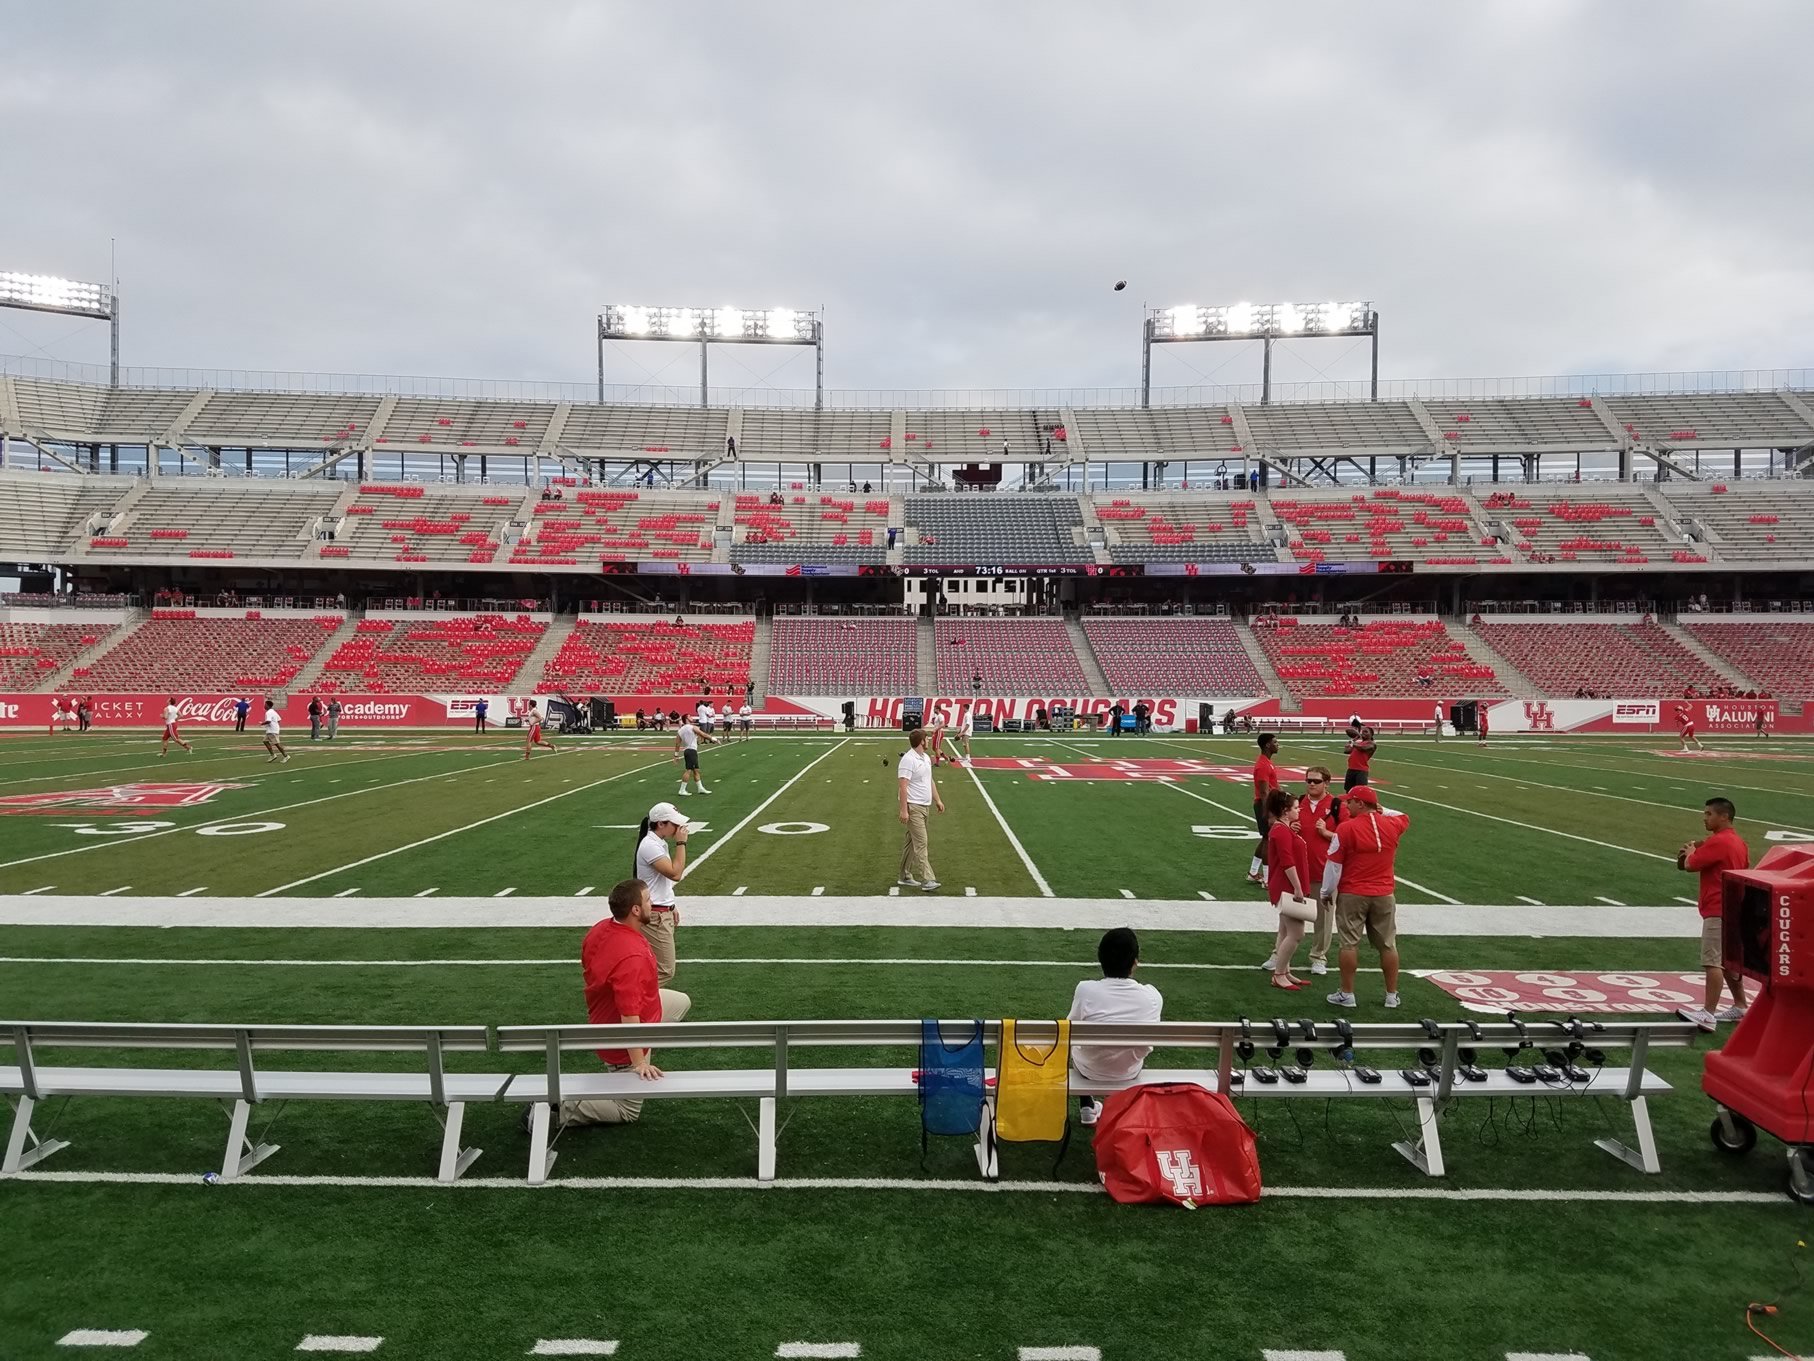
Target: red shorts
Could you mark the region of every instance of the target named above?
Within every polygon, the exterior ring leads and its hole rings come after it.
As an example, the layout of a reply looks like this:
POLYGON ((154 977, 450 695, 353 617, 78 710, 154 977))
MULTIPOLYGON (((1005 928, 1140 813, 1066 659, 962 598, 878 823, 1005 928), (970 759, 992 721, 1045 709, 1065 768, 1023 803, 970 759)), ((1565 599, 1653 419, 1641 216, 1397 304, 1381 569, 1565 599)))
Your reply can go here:
POLYGON ((1681 727, 1680 732, 1680 737, 1684 740, 1692 740, 1695 736, 1695 728, 1693 724, 1689 724, 1681 727))
POLYGON ((531 745, 541 742, 542 738, 542 727, 539 723, 530 728, 528 740, 531 745))
POLYGON ((165 726, 163 736, 164 740, 178 739, 178 730, 176 724, 170 724, 165 726))

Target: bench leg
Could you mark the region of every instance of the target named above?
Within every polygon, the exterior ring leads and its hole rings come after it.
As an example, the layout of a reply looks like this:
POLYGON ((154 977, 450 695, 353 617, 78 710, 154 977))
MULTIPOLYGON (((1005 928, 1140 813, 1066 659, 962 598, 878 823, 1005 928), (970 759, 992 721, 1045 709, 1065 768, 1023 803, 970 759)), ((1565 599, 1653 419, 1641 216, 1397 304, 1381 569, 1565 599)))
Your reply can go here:
POLYGON ((269 1144, 252 1145, 246 1136, 251 1104, 241 1099, 234 1102, 227 1145, 220 1174, 223 1180, 231 1180, 250 1170, 276 1152, 280 1146, 269 1144))
POLYGON ((759 1100, 758 1134, 759 1138, 758 1181, 771 1182, 775 1179, 777 1159, 777 1132, 776 1128, 777 1104, 773 1097, 764 1097, 759 1100))
POLYGON ((977 1142, 974 1150, 981 1174, 987 1181, 999 1181, 999 1169, 992 1103, 985 1099, 982 1108, 977 1142))
POLYGON ((464 1103, 455 1102, 448 1105, 443 1122, 444 1134, 437 1180, 446 1183, 456 1181, 477 1159, 483 1151, 477 1148, 460 1148, 460 1139, 463 1123, 464 1103))
POLYGON ((14 1118, 3 1158, 0 1162, 0 1173, 13 1173, 26 1169, 69 1145, 65 1140, 40 1140, 31 1127, 31 1116, 36 1103, 33 1098, 21 1096, 17 1099, 14 1118))
POLYGON ((1596 1145, 1641 1172, 1651 1174, 1660 1173, 1660 1164, 1645 1097, 1637 1096, 1630 1103, 1638 1148, 1634 1150, 1617 1140, 1609 1137, 1596 1140, 1596 1145))
POLYGON ((1406 1141, 1395 1142, 1392 1147, 1427 1176, 1438 1177, 1445 1175, 1445 1166, 1440 1144, 1439 1113, 1433 1100, 1425 1096, 1416 1099, 1420 1136, 1416 1145, 1406 1141))
POLYGON ((545 1182, 558 1154, 549 1145, 550 1105, 544 1101, 532 1104, 529 1158, 527 1176, 528 1183, 539 1185, 545 1182))

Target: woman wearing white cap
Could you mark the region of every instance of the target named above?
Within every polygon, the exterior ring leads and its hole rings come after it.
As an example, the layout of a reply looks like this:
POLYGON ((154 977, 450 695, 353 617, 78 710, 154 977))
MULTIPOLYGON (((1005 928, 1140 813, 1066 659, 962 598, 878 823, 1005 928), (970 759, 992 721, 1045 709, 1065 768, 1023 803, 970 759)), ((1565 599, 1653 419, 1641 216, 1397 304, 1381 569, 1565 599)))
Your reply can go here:
POLYGON ((657 962, 657 987, 667 987, 676 973, 675 930, 679 923, 674 886, 684 877, 688 821, 669 801, 655 804, 641 823, 635 856, 634 875, 649 888, 650 918, 642 929, 657 962))

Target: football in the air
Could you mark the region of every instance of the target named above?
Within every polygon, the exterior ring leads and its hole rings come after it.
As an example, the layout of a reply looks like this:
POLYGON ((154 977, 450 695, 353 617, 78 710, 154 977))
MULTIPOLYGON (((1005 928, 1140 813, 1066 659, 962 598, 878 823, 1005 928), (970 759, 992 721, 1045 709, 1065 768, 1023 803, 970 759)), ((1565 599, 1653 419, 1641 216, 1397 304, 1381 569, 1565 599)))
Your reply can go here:
POLYGON ((1113 291, 1121 291, 1125 289, 1127 285, 1127 280, 1117 280, 1113 286, 1113 291))

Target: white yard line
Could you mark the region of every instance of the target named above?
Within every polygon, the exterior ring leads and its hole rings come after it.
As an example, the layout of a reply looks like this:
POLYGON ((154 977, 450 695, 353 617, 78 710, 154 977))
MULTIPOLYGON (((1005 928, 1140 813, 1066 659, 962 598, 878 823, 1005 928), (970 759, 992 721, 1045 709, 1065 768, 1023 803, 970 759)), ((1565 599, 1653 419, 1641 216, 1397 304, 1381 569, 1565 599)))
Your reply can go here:
MULTIPOLYGON (((258 1176, 238 1179, 217 1189, 219 1195, 258 1195, 259 1188, 316 1187, 421 1189, 451 1195, 492 1190, 550 1194, 557 1191, 640 1190, 748 1191, 769 1194, 791 1190, 822 1190, 1003 1195, 1107 1194, 1095 1179, 1071 1182, 914 1178, 783 1178, 766 1182, 753 1177, 561 1177, 537 1185, 520 1178, 464 1178, 447 1184, 429 1176, 296 1175, 261 1172, 258 1176)), ((1337 1187, 1266 1186, 1265 1198, 1314 1200, 1636 1204, 1710 1206, 1752 1205, 1778 1208, 1787 1216, 1802 1212, 1780 1191, 1543 1189, 1539 1188, 1460 1188, 1427 1186, 1337 1187)), ((42 1183, 90 1185, 173 1185, 193 1187, 198 1179, 193 1172, 32 1171, 13 1173, 5 1179, 19 1184, 42 1183)))
POLYGON ((635 768, 551 795, 460 826, 283 884, 255 895, 260 898, 274 897, 301 886, 311 883, 446 839, 546 805, 657 767, 650 765, 635 768))
POLYGON ((984 786, 972 764, 965 767, 979 793, 995 818, 1002 831, 1037 887, 1042 897, 1051 898, 1056 896, 1049 883, 1038 869, 1018 837, 1013 831, 984 786))
POLYGON ((766 799, 735 825, 726 834, 689 861, 686 869, 688 873, 695 871, 734 838, 742 829, 748 825, 818 764, 842 748, 849 739, 844 739, 815 758, 777 789, 766 799))
POLYGON ((529 1354, 536 1356, 612 1356, 616 1354, 619 1343, 615 1340, 577 1339, 539 1339, 530 1350, 529 1354))
POLYGON ((67 1347, 116 1347, 129 1348, 138 1346, 149 1334, 143 1330, 122 1330, 76 1329, 59 1338, 56 1345, 67 1347))
POLYGON ((307 1335, 294 1349, 300 1352, 367 1353, 376 1351, 384 1340, 380 1336, 327 1335, 307 1335))
POLYGON ((797 1341, 779 1344, 774 1354, 776 1358, 797 1359, 804 1361, 847 1361, 852 1358, 859 1358, 862 1354, 860 1345, 854 1342, 816 1343, 797 1341))
POLYGON ((1023 1346, 1018 1349, 1018 1361, 1102 1361, 1102 1352, 1098 1347, 1081 1345, 1061 1346, 1023 1346))

